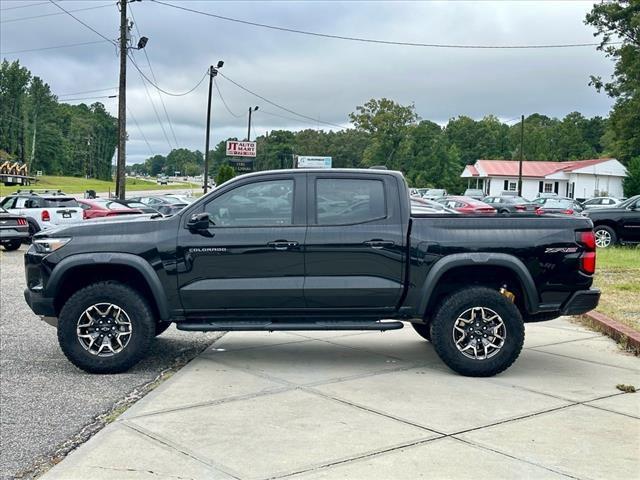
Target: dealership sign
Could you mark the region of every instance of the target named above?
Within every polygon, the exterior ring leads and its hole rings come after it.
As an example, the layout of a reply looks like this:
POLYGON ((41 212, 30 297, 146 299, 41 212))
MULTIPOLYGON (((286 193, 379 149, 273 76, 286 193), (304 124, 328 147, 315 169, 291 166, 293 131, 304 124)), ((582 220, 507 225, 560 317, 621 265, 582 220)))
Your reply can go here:
POLYGON ((298 156, 297 164, 298 168, 332 168, 332 157, 308 156, 298 156))
POLYGON ((226 156, 247 157, 256 157, 256 142, 246 141, 226 141, 226 156))

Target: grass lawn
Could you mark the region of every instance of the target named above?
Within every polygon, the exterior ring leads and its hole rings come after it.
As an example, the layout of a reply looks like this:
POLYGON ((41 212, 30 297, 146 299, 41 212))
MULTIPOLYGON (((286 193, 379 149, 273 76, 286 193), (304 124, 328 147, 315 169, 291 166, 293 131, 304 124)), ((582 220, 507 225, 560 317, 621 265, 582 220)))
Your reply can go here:
POLYGON ((602 296, 597 310, 640 332, 640 246, 626 246, 607 249, 597 249, 597 264, 594 285, 602 290, 602 296))
MULTIPOLYGON (((0 196, 4 196, 14 192, 19 188, 48 189, 61 190, 66 193, 72 194, 83 193, 87 190, 91 189, 97 192, 115 192, 115 182, 75 177, 55 176, 43 176, 38 178, 38 182, 28 187, 20 187, 14 186, 8 187, 0 183, 0 196)), ((127 191, 154 190, 177 189, 181 188, 199 190, 199 186, 187 183, 171 183, 167 185, 159 185, 157 182, 133 178, 127 178, 127 191)))

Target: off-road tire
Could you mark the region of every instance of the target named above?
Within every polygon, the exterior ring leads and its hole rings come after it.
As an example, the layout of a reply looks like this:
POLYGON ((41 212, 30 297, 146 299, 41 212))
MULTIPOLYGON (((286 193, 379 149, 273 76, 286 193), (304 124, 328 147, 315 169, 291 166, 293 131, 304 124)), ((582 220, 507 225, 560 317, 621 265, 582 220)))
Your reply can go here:
POLYGON ((596 248, 609 248, 617 244, 617 235, 614 229, 606 225, 597 225, 594 229, 594 233, 596 236, 596 240, 598 231, 605 231, 609 234, 611 239, 609 244, 605 246, 600 246, 596 248))
POLYGON ((77 291, 65 303, 58 318, 58 338, 59 344, 65 356, 77 367, 87 372, 108 374, 119 373, 126 371, 139 362, 146 354, 155 336, 156 324, 152 311, 144 297, 135 290, 123 284, 112 281, 93 283, 77 291), (81 345, 76 332, 77 324, 80 317, 86 309, 95 304, 104 302, 113 303, 125 310, 130 318, 132 329, 131 337, 123 350, 113 356, 103 357, 91 354, 81 345))
POLYGON ((172 324, 172 322, 156 322, 155 329, 155 336, 159 336, 167 330, 172 324))
POLYGON ((460 374, 473 377, 487 377, 495 375, 505 370, 514 363, 521 351, 524 340, 524 325, 521 314, 514 304, 495 290, 483 287, 469 287, 458 291, 445 298, 439 306, 436 311, 431 324, 432 342, 437 353, 444 363, 450 368, 460 374), (454 341, 453 328, 457 320, 464 312, 473 307, 482 307, 490 309, 499 315, 506 329, 506 335, 504 343, 500 349, 494 356, 482 360, 468 358, 459 350, 454 341))
POLYGON ((14 251, 20 248, 22 241, 20 240, 12 240, 5 243, 2 243, 2 247, 7 251, 14 251))
POLYGON ((423 338, 428 341, 431 342, 431 324, 416 323, 412 323, 412 326, 417 333, 423 338))

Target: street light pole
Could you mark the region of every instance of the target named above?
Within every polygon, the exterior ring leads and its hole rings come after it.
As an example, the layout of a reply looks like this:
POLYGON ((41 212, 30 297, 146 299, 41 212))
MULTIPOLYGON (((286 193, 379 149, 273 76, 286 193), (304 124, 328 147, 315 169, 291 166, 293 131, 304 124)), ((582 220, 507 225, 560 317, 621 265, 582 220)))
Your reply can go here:
POLYGON ((254 112, 258 110, 259 108, 259 106, 254 106, 256 107, 249 107, 248 114, 249 112, 248 119, 248 124, 247 141, 250 141, 251 131, 251 125, 252 111, 254 112))
POLYGON ((224 61, 218 61, 217 66, 218 67, 210 66, 209 71, 210 80, 209 84, 208 95, 207 118, 206 133, 204 168, 203 179, 203 190, 205 194, 208 192, 208 180, 209 158, 210 132, 211 107, 212 99, 212 87, 214 79, 218 72, 217 69, 222 68, 224 61))

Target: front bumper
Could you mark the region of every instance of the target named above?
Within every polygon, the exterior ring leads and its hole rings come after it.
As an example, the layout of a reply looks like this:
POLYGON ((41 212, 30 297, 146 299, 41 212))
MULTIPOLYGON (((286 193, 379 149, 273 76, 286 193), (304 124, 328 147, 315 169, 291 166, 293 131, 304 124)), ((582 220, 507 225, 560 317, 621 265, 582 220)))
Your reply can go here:
POLYGON ((601 293, 599 289, 593 288, 593 289, 577 291, 573 293, 563 306, 561 311, 563 315, 578 315, 586 313, 596 308, 599 302, 601 293))
POLYGON ((55 311, 54 300, 53 298, 44 297, 44 296, 40 290, 31 290, 28 288, 24 290, 25 300, 34 313, 41 316, 53 317, 57 316, 55 311))

